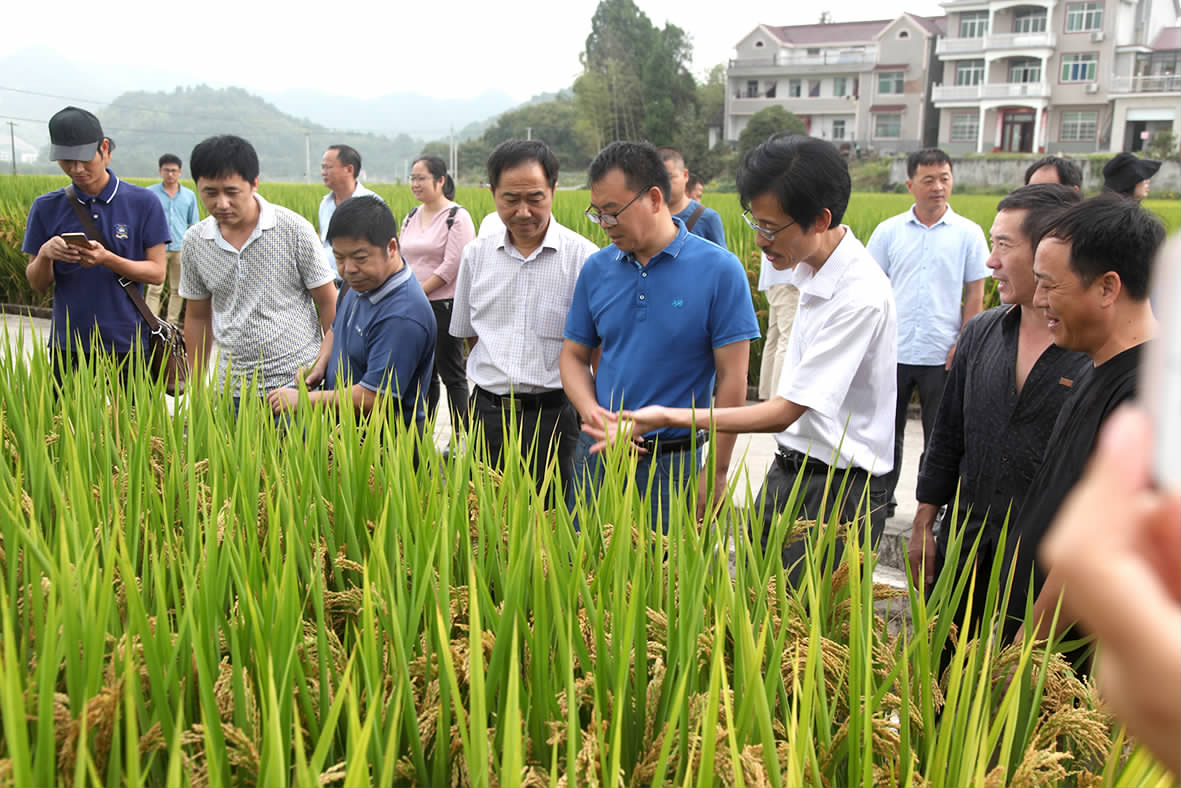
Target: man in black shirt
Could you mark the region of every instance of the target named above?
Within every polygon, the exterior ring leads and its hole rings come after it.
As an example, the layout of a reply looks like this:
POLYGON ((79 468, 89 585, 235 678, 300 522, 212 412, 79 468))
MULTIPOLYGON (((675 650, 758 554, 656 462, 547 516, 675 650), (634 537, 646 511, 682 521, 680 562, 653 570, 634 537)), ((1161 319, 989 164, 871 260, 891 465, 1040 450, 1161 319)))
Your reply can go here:
MULTIPOLYGON (((1031 574, 1033 578, 1032 618, 1027 622, 1039 639, 1055 636, 1051 625, 1062 584, 1052 573, 1048 578, 1035 560, 1037 549, 1066 495, 1080 478, 1104 421, 1120 404, 1134 396, 1141 347, 1156 335, 1157 323, 1148 300, 1151 263, 1166 234, 1161 222, 1135 202, 1100 196, 1066 211, 1051 224, 1038 248, 1035 259, 1036 292, 1033 304, 1043 311, 1056 345, 1085 353, 1092 362, 1058 415, 1042 465, 1033 481, 1018 523, 1019 539, 1006 542, 1006 566, 1012 566, 1013 578, 1005 635, 1020 637, 1031 574)), ((1056 632, 1064 633, 1074 622, 1059 619, 1056 632)), ((1077 665, 1084 654, 1071 654, 1077 665)))
POLYGON ((992 252, 988 261, 1002 304, 973 318, 963 330, 918 479, 916 498, 918 504, 908 550, 914 582, 930 586, 947 564, 948 545, 953 526, 965 535, 959 558, 947 568, 957 577, 967 570, 970 546, 980 537, 975 558, 976 580, 963 596, 953 618, 959 625, 980 626, 990 574, 1004 522, 1013 522, 1040 462, 1055 419, 1074 382, 1090 363, 1085 355, 1055 346, 1043 315, 1033 307, 1035 284, 1033 272, 1034 252, 1047 225, 1064 209, 1081 201, 1079 191, 1057 184, 1042 184, 1019 188, 1000 202, 991 230, 992 252), (939 509, 949 506, 937 533, 934 526, 939 509))

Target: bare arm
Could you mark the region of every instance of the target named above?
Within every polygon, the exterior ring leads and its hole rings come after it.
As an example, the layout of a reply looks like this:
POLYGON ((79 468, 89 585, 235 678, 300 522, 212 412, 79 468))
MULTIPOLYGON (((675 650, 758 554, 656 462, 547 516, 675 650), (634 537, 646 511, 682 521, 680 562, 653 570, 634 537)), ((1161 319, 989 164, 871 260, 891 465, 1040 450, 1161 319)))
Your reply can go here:
POLYGON ((424 291, 428 296, 432 293, 445 285, 446 283, 441 277, 436 274, 432 274, 426 281, 421 284, 424 291))
MULTIPOLYGON (((747 378, 749 358, 749 340, 743 340, 715 349, 713 353, 717 375, 717 381, 714 403, 715 408, 740 408, 744 406, 746 399, 747 378)), ((724 481, 728 471, 736 437, 734 433, 723 433, 716 438, 716 474, 724 481)))
POLYGON ((921 590, 934 583, 936 550, 933 526, 937 516, 939 507, 933 504, 919 502, 913 522, 911 535, 908 544, 908 557, 913 583, 921 590), (925 585, 919 585, 920 577, 925 585))
MULTIPOLYGON (((337 390, 317 390, 308 392, 309 404, 315 407, 332 408, 351 407, 361 414, 368 415, 377 405, 382 396, 357 383, 348 390, 345 398, 338 397, 337 390)), ((274 413, 280 413, 287 410, 295 410, 298 406, 299 389, 287 387, 273 390, 266 396, 274 413)))
POLYGON ((103 265, 118 275, 137 282, 156 285, 163 284, 166 274, 166 245, 162 243, 145 249, 145 260, 132 260, 118 256, 95 241, 91 241, 89 248, 78 249, 78 261, 81 265, 89 267, 103 265))
POLYGON ((601 426, 603 415, 609 413, 597 402, 591 370, 591 362, 594 350, 588 346, 566 339, 563 344, 560 356, 560 372, 564 390, 585 424, 601 426))
MULTIPOLYGON (((976 315, 983 311, 984 279, 980 279, 964 284, 961 329, 976 315)), ((959 343, 949 349, 945 363, 945 369, 950 370, 959 343)))
POLYGON ((191 368, 188 380, 198 382, 203 381, 203 366, 209 357, 213 344, 211 299, 187 300, 184 337, 191 368))
POLYGON ((25 270, 26 277, 32 289, 37 292, 45 292, 54 281, 53 261, 58 254, 50 250, 58 248, 54 241, 59 242, 62 247, 69 247, 56 235, 43 246, 37 255, 28 255, 29 261, 25 270))
POLYGON ((323 334, 327 335, 331 329, 336 311, 337 287, 332 281, 309 291, 316 305, 323 334))

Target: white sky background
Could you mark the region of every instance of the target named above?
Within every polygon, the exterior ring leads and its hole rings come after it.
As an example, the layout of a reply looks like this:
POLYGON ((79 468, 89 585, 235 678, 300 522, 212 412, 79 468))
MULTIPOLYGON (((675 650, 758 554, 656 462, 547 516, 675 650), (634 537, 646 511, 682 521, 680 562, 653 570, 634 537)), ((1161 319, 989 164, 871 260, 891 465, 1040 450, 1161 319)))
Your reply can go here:
MULTIPOLYGON (((449 98, 465 98, 496 88, 519 100, 569 86, 580 71, 579 60, 598 0, 392 0, 339 0, 327 3, 287 2, 188 3, 111 0, 104 2, 13 0, 3 12, 6 35, 0 37, 0 57, 31 47, 49 47, 69 60, 94 64, 113 62, 191 75, 190 83, 232 84, 253 91, 305 88, 366 98, 394 92, 412 92, 449 98)), ((637 4, 658 27, 671 20, 692 36, 694 57, 693 70, 698 77, 733 56, 733 45, 759 23, 778 25, 815 23, 826 9, 836 22, 895 17, 904 10, 925 16, 944 13, 935 0, 826 0, 775 4, 756 0, 728 0, 687 3, 683 0, 637 0, 637 4)), ((138 86, 112 85, 111 96, 138 86)), ((4 75, 5 82, 20 75, 4 75)))

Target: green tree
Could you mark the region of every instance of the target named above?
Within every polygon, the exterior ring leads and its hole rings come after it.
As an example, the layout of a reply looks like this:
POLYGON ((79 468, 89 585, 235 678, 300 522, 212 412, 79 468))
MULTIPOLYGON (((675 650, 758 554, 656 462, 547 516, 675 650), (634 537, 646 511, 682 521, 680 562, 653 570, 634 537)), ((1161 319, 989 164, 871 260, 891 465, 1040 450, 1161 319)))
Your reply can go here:
POLYGON ((763 142, 773 134, 781 132, 790 132, 798 134, 806 134, 806 128, 804 122, 797 116, 778 105, 773 105, 754 114, 739 136, 738 145, 739 157, 744 156, 750 150, 763 142))

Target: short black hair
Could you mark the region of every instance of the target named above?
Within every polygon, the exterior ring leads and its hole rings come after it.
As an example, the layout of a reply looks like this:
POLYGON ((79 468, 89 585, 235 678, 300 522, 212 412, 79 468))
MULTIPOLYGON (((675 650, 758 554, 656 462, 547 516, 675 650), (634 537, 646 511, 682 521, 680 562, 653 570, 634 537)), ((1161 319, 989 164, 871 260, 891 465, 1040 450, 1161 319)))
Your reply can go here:
POLYGON ((447 171, 447 164, 440 156, 432 154, 423 154, 414 159, 411 165, 423 162, 428 171, 436 181, 443 180, 443 194, 449 200, 453 200, 455 193, 455 186, 453 178, 447 171))
POLYGON ((383 250, 387 248, 390 241, 397 239, 397 222, 391 210, 385 202, 375 195, 365 195, 344 200, 334 211, 327 230, 326 239, 330 244, 337 238, 363 239, 383 250))
POLYGON ((691 189, 698 185, 703 185, 701 180, 694 172, 690 172, 686 185, 686 189, 691 189))
POLYGON ((352 147, 346 144, 333 144, 328 147, 328 150, 332 150, 336 152, 338 160, 342 166, 350 166, 354 169, 352 174, 354 179, 359 179, 362 165, 361 162, 361 157, 358 151, 352 147))
POLYGON ((190 174, 194 181, 204 178, 209 179, 238 175, 248 182, 253 183, 258 177, 260 169, 259 160, 255 149, 247 140, 235 135, 218 135, 206 139, 196 145, 190 156, 190 174))
POLYGON ((1066 158, 1054 155, 1050 155, 1037 160, 1026 169, 1023 182, 1028 185, 1034 174, 1043 167, 1051 166, 1056 169, 1060 184, 1070 187, 1082 188, 1082 182, 1083 178, 1081 168, 1074 162, 1066 158))
POLYGON ((183 163, 178 155, 170 153, 165 153, 159 157, 158 164, 158 168, 162 168, 167 164, 173 164, 179 167, 183 168, 183 163))
POLYGON ((783 211, 803 227, 811 227, 827 208, 831 214, 830 229, 839 226, 847 208, 851 191, 851 181, 846 160, 834 145, 819 138, 790 133, 778 133, 746 153, 738 172, 737 187, 742 208, 749 210, 751 200, 763 194, 773 193, 783 211))
POLYGON ((1031 248, 1036 249, 1047 228, 1063 210, 1082 201, 1082 195, 1078 190, 1066 185, 1046 183, 1023 186, 1015 190, 1001 200, 997 206, 997 211, 1027 211, 1021 226, 1021 232, 1029 241, 1031 248))
POLYGON ((682 167, 685 167, 685 161, 682 153, 677 148, 670 146, 663 146, 657 149, 664 163, 673 162, 678 164, 682 167))
POLYGON ((559 160, 547 144, 538 140, 509 139, 499 144, 488 157, 486 167, 490 186, 495 191, 498 186, 500 178, 504 171, 532 161, 536 162, 542 167, 549 187, 553 189, 556 185, 559 173, 559 160))
POLYGON ((588 177, 591 184, 599 182, 613 169, 618 169, 624 174, 627 187, 637 193, 654 187, 659 187, 666 205, 670 198, 670 179, 660 154, 654 146, 648 142, 616 141, 603 148, 591 163, 588 172, 588 177))
POLYGON ((1102 194, 1063 211, 1046 229, 1044 237, 1071 243, 1070 266, 1087 285, 1107 272, 1115 272, 1131 298, 1142 302, 1148 297, 1152 264, 1166 236, 1165 228, 1156 216, 1142 209, 1138 202, 1102 194))
POLYGON ((910 154, 907 159, 907 173, 908 179, 913 178, 917 171, 919 166, 924 166, 945 164, 952 169, 952 161, 946 152, 938 148, 927 148, 910 154))

